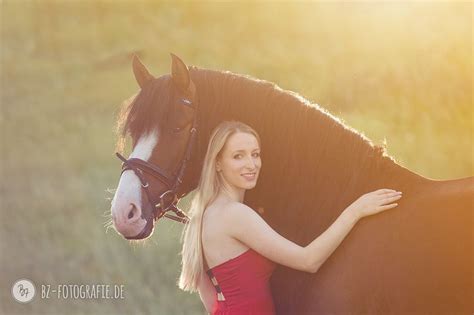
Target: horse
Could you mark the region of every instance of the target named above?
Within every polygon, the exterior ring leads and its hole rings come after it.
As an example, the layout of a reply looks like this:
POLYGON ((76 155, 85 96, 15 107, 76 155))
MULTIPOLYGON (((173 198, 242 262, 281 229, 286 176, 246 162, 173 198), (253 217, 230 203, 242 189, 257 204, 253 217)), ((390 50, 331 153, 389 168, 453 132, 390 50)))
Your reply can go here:
POLYGON ((277 314, 471 314, 474 310, 472 268, 473 264, 472 211, 474 196, 474 177, 446 180, 435 180, 424 177, 396 163, 383 146, 375 145, 365 136, 349 126, 323 108, 294 92, 285 90, 273 83, 246 75, 187 66, 178 56, 171 54, 171 73, 155 77, 137 57, 133 57, 132 66, 140 91, 124 104, 116 122, 120 131, 119 144, 129 135, 132 140, 132 152, 128 160, 118 154, 124 163, 118 186, 110 207, 115 229, 127 239, 144 239, 152 234, 156 220, 165 217, 187 223, 187 214, 176 207, 176 201, 196 189, 211 130, 223 120, 239 120, 255 128, 261 138, 262 168, 258 185, 246 193, 244 202, 256 210, 268 224, 284 237, 302 246, 306 246, 332 224, 342 211, 362 194, 381 188, 389 188, 404 192, 397 208, 360 220, 343 242, 314 275, 278 266, 270 280, 277 314))

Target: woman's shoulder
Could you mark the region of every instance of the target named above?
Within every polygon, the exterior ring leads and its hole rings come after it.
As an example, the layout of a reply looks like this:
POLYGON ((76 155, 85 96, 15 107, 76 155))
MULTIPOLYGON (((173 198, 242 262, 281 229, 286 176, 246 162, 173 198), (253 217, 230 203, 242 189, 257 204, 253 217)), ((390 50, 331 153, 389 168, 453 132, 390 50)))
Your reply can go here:
POLYGON ((206 209, 203 216, 203 231, 204 235, 215 237, 216 235, 225 236, 232 226, 236 224, 240 220, 239 217, 248 210, 252 211, 252 209, 245 205, 239 202, 230 201, 228 202, 218 202, 210 204, 206 209))
POLYGON ((239 202, 233 201, 229 201, 227 202, 219 202, 213 203, 208 206, 205 211, 204 216, 212 220, 215 219, 222 221, 228 219, 232 220, 238 212, 246 209, 249 210, 253 210, 245 204, 239 202))
POLYGON ((225 212, 226 210, 231 209, 243 204, 235 201, 229 201, 215 200, 208 205, 205 210, 205 213, 211 213, 209 214, 225 212))
POLYGON ((202 233, 204 250, 207 262, 210 266, 218 264, 235 256, 239 253, 248 248, 243 244, 233 238, 229 234, 232 224, 235 224, 229 215, 228 208, 237 205, 227 204, 214 204, 207 208, 203 220, 203 228, 202 233), (214 254, 219 252, 219 255, 214 254))

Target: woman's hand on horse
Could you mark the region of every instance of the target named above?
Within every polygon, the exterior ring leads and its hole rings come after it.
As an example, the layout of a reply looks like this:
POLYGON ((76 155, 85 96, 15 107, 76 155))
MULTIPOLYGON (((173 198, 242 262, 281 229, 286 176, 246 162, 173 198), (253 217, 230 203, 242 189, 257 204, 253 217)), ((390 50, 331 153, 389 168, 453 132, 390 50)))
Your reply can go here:
POLYGON ((364 218, 362 217, 373 215, 386 210, 396 207, 399 203, 393 203, 402 197, 402 193, 395 190, 389 189, 378 189, 380 190, 373 191, 363 195, 350 205, 350 209, 351 207, 359 219, 364 218))

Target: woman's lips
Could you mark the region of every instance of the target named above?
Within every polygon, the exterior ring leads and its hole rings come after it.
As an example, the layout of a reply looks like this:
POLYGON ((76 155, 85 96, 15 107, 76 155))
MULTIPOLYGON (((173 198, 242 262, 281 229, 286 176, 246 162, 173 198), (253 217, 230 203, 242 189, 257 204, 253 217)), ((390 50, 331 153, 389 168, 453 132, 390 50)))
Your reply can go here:
POLYGON ((256 177, 256 173, 245 173, 247 174, 242 174, 243 177, 247 180, 251 181, 255 179, 256 177))

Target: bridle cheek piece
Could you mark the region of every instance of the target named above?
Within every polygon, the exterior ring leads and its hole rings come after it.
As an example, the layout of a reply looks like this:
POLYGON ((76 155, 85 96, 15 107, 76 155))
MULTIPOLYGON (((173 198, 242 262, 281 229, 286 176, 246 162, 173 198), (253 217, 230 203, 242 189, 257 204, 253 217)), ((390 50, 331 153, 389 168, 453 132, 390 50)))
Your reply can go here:
POLYGON ((116 156, 123 161, 121 173, 128 170, 132 170, 140 180, 142 189, 145 191, 149 201, 153 206, 154 219, 157 220, 164 216, 170 219, 184 223, 189 223, 189 218, 177 205, 179 199, 177 194, 177 190, 182 182, 182 180, 186 166, 190 156, 191 148, 196 137, 196 130, 193 126, 191 133, 186 152, 185 157, 182 161, 178 172, 175 178, 171 177, 167 172, 156 165, 137 158, 126 159, 117 151, 116 156), (158 199, 153 198, 149 188, 149 182, 145 179, 144 172, 159 180, 166 185, 167 189, 165 192, 160 195, 158 199), (176 215, 168 214, 169 211, 173 211, 176 215))
POLYGON ((140 180, 141 185, 147 196, 149 201, 153 206, 153 212, 155 220, 159 220, 163 216, 168 218, 185 224, 189 222, 189 218, 182 210, 178 208, 177 204, 179 200, 177 193, 178 188, 183 181, 184 174, 187 164, 191 157, 192 148, 197 140, 197 112, 196 110, 186 149, 183 159, 180 164, 177 174, 170 175, 169 173, 158 166, 141 159, 135 158, 131 158, 127 159, 117 152, 116 156, 123 161, 121 174, 127 170, 132 170, 140 180), (149 184, 144 177, 144 173, 146 173, 162 182, 166 185, 167 190, 159 196, 158 200, 154 199, 149 189, 149 184), (173 211, 176 215, 168 214, 169 211, 173 211))

